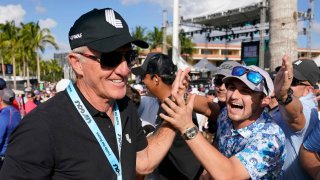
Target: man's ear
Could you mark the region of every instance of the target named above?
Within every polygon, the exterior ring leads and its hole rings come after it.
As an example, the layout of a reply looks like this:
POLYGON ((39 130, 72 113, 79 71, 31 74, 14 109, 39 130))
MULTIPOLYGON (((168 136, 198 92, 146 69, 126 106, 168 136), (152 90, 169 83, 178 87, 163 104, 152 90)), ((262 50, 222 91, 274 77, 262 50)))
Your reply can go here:
POLYGON ((160 75, 159 77, 156 73, 155 76, 154 74, 152 78, 154 82, 158 85, 160 80, 160 75))
POLYGON ((71 53, 68 54, 68 57, 69 63, 72 68, 77 76, 79 76, 77 75, 83 76, 82 65, 82 64, 79 59, 76 55, 76 54, 71 52, 71 53))
POLYGON ((309 94, 310 93, 314 93, 314 87, 312 86, 306 86, 304 89, 303 97, 304 96, 305 96, 309 94))
POLYGON ((261 105, 262 107, 266 107, 270 104, 271 100, 271 97, 269 96, 265 96, 262 100, 261 105))

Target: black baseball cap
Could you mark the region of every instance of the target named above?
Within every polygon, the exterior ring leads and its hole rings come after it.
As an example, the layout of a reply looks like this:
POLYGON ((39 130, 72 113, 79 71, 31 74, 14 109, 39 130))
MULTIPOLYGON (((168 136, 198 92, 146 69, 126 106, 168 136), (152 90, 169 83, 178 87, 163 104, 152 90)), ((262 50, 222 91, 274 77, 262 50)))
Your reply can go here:
POLYGON ((149 53, 146 58, 142 65, 131 69, 131 72, 136 75, 155 74, 159 75, 159 76, 163 75, 174 76, 177 68, 176 67, 173 63, 172 59, 167 55, 160 53, 149 53))
POLYGON ((313 87, 320 79, 320 71, 316 64, 313 60, 298 60, 293 62, 293 77, 301 81, 308 81, 313 87))
POLYGON ((78 19, 75 21, 74 25, 70 28, 69 35, 69 41, 71 49, 83 46, 87 46, 92 49, 104 53, 111 52, 129 43, 132 43, 142 48, 148 48, 149 46, 145 41, 134 39, 130 34, 128 26, 124 19, 120 16, 117 12, 110 8, 103 9, 94 9, 84 14, 78 19))

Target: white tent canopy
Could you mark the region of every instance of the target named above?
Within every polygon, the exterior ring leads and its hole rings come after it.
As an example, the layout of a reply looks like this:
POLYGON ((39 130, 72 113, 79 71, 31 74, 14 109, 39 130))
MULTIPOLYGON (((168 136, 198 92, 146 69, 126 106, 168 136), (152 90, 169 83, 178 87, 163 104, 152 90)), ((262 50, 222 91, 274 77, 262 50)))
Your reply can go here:
POLYGON ((201 59, 200 61, 193 66, 192 71, 205 72, 209 72, 209 71, 213 72, 217 71, 217 67, 209 62, 207 59, 201 59))

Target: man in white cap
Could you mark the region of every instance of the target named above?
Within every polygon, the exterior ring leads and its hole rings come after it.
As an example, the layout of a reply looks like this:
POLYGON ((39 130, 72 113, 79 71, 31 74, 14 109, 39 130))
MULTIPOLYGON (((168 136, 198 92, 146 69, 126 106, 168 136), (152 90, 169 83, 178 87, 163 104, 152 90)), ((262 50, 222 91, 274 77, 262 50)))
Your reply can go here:
MULTIPOLYGON (((172 95, 176 102, 174 102, 168 99, 161 105, 168 114, 159 114, 162 118, 171 124, 185 137, 185 141, 213 179, 281 179, 282 175, 282 166, 284 162, 285 154, 284 150, 285 142, 285 137, 283 132, 279 126, 275 123, 265 109, 268 105, 270 101, 270 97, 274 89, 272 81, 268 73, 261 69, 255 66, 238 66, 233 67, 231 75, 222 79, 227 88, 226 106, 219 115, 218 121, 217 140, 218 149, 208 143, 206 139, 199 133, 195 125, 191 120, 191 115, 193 107, 194 95, 190 95, 187 105, 182 96, 174 92, 172 95)), ((177 76, 177 82, 184 76, 177 76)), ((173 86, 182 86, 177 83, 173 86)))

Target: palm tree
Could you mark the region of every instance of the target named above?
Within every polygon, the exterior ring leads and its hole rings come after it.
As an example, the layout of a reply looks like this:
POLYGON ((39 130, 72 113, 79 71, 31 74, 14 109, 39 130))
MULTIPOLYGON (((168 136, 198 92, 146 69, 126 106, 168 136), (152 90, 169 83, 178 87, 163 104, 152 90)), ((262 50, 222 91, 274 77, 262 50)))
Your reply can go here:
POLYGON ((5 39, 4 28, 4 24, 0 24, 0 53, 1 65, 2 75, 4 79, 5 77, 4 61, 5 47, 4 43, 5 39))
POLYGON ((41 65, 42 72, 42 76, 44 80, 52 82, 55 82, 63 78, 63 71, 59 64, 57 60, 51 60, 49 61, 41 61, 40 65, 41 65))
POLYGON ((297 35, 298 37, 297 28, 297 0, 269 0, 270 8, 269 12, 270 22, 270 41, 269 46, 270 50, 271 70, 274 70, 277 66, 281 65, 281 61, 282 57, 286 54, 290 57, 291 60, 297 60, 297 35))
POLYGON ((162 41, 163 37, 162 29, 161 31, 158 27, 154 27, 153 31, 150 31, 147 36, 147 37, 150 47, 151 50, 156 48, 162 45, 162 41))
POLYGON ((36 59, 36 53, 34 50, 34 48, 30 42, 32 42, 34 37, 33 38, 34 33, 33 32, 34 28, 34 24, 33 22, 25 24, 21 23, 21 28, 22 26, 21 32, 21 36, 20 40, 23 45, 24 43, 24 46, 21 53, 22 60, 24 64, 24 70, 26 70, 27 80, 27 87, 30 87, 30 60, 35 59, 36 59))
MULTIPOLYGON (((146 33, 146 28, 140 26, 136 26, 135 29, 133 29, 131 34, 134 39, 144 40, 145 41, 147 40, 146 33)), ((141 48, 137 47, 138 54, 140 52, 141 48)))
POLYGON ((36 52, 37 67, 37 71, 38 83, 39 83, 41 79, 40 76, 40 58, 38 52, 39 49, 42 52, 44 52, 45 48, 46 45, 48 44, 52 45, 55 49, 58 49, 58 45, 56 43, 54 38, 51 34, 49 29, 47 28, 40 29, 39 22, 35 23, 31 22, 30 27, 31 31, 30 33, 33 38, 30 43, 33 47, 35 52, 36 52))
POLYGON ((4 36, 4 40, 3 42, 5 47, 8 48, 8 53, 11 58, 12 63, 13 67, 13 75, 14 85, 14 89, 16 89, 16 70, 15 53, 16 51, 18 46, 20 46, 18 43, 18 38, 19 40, 18 34, 19 28, 16 27, 13 20, 10 22, 6 22, 3 27, 4 36))

